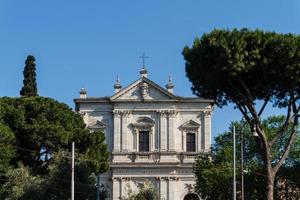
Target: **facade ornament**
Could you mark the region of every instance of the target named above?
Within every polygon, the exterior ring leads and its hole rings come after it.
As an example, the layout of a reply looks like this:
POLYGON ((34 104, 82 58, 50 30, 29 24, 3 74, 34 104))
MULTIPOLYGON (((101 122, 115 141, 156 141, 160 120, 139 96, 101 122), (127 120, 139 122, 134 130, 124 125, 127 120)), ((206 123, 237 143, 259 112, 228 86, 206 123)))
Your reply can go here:
POLYGON ((178 111, 174 110, 168 110, 168 113, 170 117, 176 117, 178 115, 178 111))
POLYGON ((87 112, 81 111, 79 111, 79 115, 80 113, 81 117, 85 117, 87 114, 87 112))
POLYGON ((139 86, 140 88, 140 93, 142 98, 145 99, 149 94, 148 88, 148 84, 145 82, 141 82, 139 86))
POLYGON ((133 127, 136 133, 138 133, 138 131, 142 131, 145 130, 149 131, 150 134, 152 134, 154 125, 155 125, 155 122, 151 119, 147 117, 140 117, 136 122, 131 124, 133 127))
POLYGON ((169 75, 169 79, 167 84, 165 85, 167 86, 165 86, 168 91, 169 92, 173 94, 174 84, 173 84, 171 75, 169 75))
POLYGON ((187 132, 191 131, 198 132, 198 130, 200 126, 200 124, 192 120, 190 120, 186 122, 179 127, 180 130, 187 132))
POLYGON ((211 117, 211 115, 212 111, 210 110, 206 110, 205 112, 204 110, 204 115, 207 117, 211 117))
POLYGON ((142 70, 141 68, 140 73, 141 79, 143 77, 147 78, 148 77, 148 73, 145 65, 145 59, 149 57, 147 56, 143 53, 142 56, 138 57, 142 59, 142 70))
POLYGON ((107 126, 105 122, 104 121, 100 121, 98 120, 92 124, 87 126, 87 128, 93 131, 100 130, 104 130, 107 126))
POLYGON ((157 113, 162 116, 176 117, 178 115, 178 111, 176 110, 156 110, 157 113))
POLYGON ((122 85, 121 87, 119 76, 117 75, 116 83, 114 85, 115 93, 119 92, 122 88, 122 85))
POLYGON ((113 110, 113 112, 114 116, 118 118, 119 117, 121 117, 122 112, 119 110, 113 110))
POLYGON ((192 184, 188 184, 186 183, 184 187, 185 187, 185 188, 189 193, 193 191, 193 185, 192 184))
POLYGON ((180 179, 177 177, 170 177, 169 180, 171 180, 176 181, 180 179))
POLYGON ((86 99, 87 97, 87 92, 85 88, 81 88, 80 93, 79 91, 80 95, 80 99, 86 99))
POLYGON ((126 118, 130 116, 132 112, 131 110, 122 110, 121 112, 124 118, 125 116, 126 118))
POLYGON ((120 179, 122 182, 126 181, 130 181, 132 179, 129 177, 120 177, 120 179))
POLYGON ((165 117, 167 116, 167 111, 165 110, 156 110, 156 111, 160 116, 165 117))

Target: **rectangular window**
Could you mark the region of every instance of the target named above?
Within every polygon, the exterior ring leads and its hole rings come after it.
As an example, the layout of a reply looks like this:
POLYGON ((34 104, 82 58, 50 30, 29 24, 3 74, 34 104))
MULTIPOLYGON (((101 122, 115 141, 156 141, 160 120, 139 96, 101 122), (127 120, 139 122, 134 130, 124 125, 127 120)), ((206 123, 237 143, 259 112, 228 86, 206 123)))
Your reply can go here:
POLYGON ((186 151, 189 152, 195 152, 196 150, 196 145, 195 141, 196 143, 195 137, 196 139, 195 134, 196 133, 187 133, 186 144, 186 151))
POLYGON ((140 131, 139 134, 139 151, 144 152, 148 152, 149 150, 149 131, 140 131))

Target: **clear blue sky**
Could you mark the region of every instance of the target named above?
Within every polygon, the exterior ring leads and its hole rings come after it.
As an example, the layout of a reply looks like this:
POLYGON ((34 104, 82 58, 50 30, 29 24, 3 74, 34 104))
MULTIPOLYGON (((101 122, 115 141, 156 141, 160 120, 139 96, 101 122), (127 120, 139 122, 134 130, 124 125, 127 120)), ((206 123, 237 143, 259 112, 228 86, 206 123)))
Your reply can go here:
MULTIPOLYGON (((151 79, 161 85, 165 85, 169 74, 172 74, 175 85, 175 93, 184 96, 192 96, 191 85, 185 76, 184 61, 181 53, 184 46, 192 44, 196 36, 200 37, 204 32, 208 32, 215 28, 240 28, 245 27, 253 29, 258 28, 265 30, 287 33, 300 34, 300 0, 211 0, 207 1, 193 0, 111 0, 107 1, 95 0, 53 0, 49 1, 33 0, 0 0, 0 65, 1 69, 0 88, 0 96, 18 96, 22 83, 23 77, 22 73, 26 56, 32 53, 36 58, 39 95, 51 97, 74 107, 73 98, 78 96, 78 92, 81 87, 87 88, 89 96, 104 96, 113 94, 113 85, 117 74, 120 75, 122 85, 125 86, 138 78, 138 72, 141 66, 141 61, 138 57, 144 52, 150 57, 146 62, 151 79)), ((213 117, 213 136, 227 129, 230 121, 239 119, 241 115, 230 106, 222 109, 216 108, 213 117)), ((280 112, 269 107, 266 115, 275 114, 280 112)))

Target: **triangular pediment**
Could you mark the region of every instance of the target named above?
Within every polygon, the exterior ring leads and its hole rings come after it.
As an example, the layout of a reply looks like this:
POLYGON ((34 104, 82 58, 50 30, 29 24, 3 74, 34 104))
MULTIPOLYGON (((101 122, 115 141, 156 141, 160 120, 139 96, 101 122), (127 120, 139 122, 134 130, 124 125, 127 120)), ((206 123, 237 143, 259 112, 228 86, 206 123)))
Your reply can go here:
POLYGON ((200 126, 200 124, 192 120, 190 120, 186 122, 179 127, 180 130, 197 130, 200 126))
POLYGON ((98 120, 96 122, 92 124, 87 127, 89 129, 104 129, 106 126, 106 124, 98 120))
POLYGON ((177 97, 160 86, 152 81, 144 77, 143 77, 124 88, 115 94, 109 99, 114 100, 142 100, 140 101, 147 100, 175 100, 177 97))

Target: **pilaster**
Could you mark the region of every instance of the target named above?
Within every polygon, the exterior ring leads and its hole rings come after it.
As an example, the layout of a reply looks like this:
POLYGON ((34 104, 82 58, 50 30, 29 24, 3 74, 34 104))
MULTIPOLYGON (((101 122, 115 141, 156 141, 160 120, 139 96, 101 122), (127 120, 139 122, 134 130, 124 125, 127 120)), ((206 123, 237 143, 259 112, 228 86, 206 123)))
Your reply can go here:
POLYGON ((112 180, 112 199, 115 200, 120 200, 121 198, 121 180, 117 178, 113 177, 112 180))
POLYGON ((179 199, 177 197, 178 193, 177 186, 177 179, 174 177, 170 177, 168 181, 168 199, 171 200, 175 200, 179 199))
POLYGON ((168 139, 169 143, 168 148, 169 151, 175 151, 176 149, 176 137, 175 133, 176 127, 175 129, 176 121, 176 120, 178 112, 174 110, 170 110, 169 112, 168 110, 169 115, 169 119, 168 117, 169 122, 168 135, 169 136, 168 139))
POLYGON ((120 152, 121 148, 121 112, 119 110, 115 110, 113 111, 114 117, 114 133, 113 150, 115 152, 120 152))
POLYGON ((121 139, 122 137, 121 146, 121 151, 128 152, 130 148, 129 145, 128 128, 127 128, 129 121, 129 120, 131 113, 129 110, 122 110, 121 113, 122 113, 121 117, 122 123, 121 121, 122 126, 122 130, 121 135, 122 133, 121 139))
POLYGON ((211 136, 210 138, 211 134, 211 111, 209 110, 205 111, 204 112, 204 139, 203 137, 204 144, 203 148, 207 150, 208 149, 210 148, 211 142, 211 136))
POLYGON ((160 178, 160 182, 159 187, 160 198, 163 199, 167 200, 168 198, 168 179, 166 178, 160 178))
POLYGON ((167 134, 168 129, 167 124, 167 112, 164 110, 163 110, 156 111, 159 113, 160 119, 160 125, 159 129, 160 137, 160 150, 162 151, 166 151, 167 149, 167 136, 168 132, 167 134))

